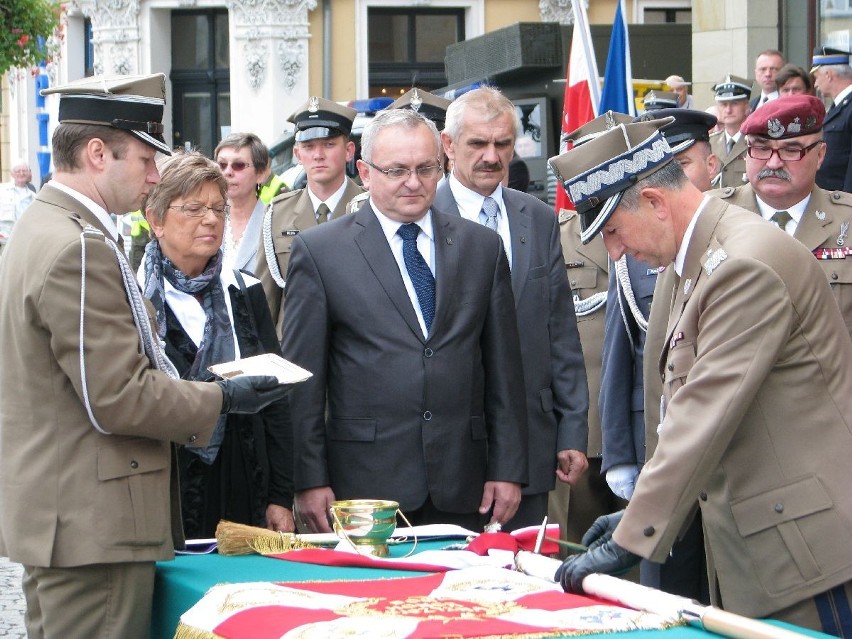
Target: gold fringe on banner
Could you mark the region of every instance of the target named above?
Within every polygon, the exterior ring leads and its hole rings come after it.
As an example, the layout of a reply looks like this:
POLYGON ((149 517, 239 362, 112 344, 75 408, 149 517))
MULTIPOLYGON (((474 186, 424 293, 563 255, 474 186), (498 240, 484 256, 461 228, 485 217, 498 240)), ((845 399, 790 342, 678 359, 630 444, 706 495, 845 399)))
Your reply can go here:
POLYGON ((291 550, 317 547, 311 544, 301 541, 296 533, 287 533, 277 532, 262 528, 221 520, 217 526, 215 535, 217 542, 217 548, 220 555, 231 556, 255 553, 263 555, 284 553, 291 550))
POLYGON ((173 639, 223 639, 220 635, 204 630, 202 630, 184 625, 181 621, 178 625, 173 639))

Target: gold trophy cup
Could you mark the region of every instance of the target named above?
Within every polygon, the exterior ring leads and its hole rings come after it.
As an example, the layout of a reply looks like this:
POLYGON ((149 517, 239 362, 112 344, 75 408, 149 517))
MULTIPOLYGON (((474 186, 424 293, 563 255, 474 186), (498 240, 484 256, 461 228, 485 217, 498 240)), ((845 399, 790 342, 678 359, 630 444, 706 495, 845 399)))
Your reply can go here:
POLYGON ((330 506, 330 512, 332 517, 334 530, 338 536, 347 541, 361 554, 377 557, 385 557, 389 555, 388 540, 396 529, 396 516, 400 506, 396 501, 382 500, 356 499, 335 501, 330 506))

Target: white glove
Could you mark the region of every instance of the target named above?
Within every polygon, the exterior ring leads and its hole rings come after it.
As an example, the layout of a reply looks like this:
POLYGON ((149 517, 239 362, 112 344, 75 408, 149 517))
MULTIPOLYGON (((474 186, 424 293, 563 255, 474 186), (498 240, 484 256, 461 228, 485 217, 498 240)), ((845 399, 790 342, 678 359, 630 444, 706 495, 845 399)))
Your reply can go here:
POLYGON ((633 464, 618 464, 607 470, 605 477, 607 483, 614 494, 619 497, 629 501, 633 494, 637 478, 640 471, 639 465, 633 464))
POLYGON ((555 583, 555 574, 562 564, 560 560, 550 558, 543 555, 527 551, 519 550, 515 557, 515 564, 517 570, 531 576, 555 583))

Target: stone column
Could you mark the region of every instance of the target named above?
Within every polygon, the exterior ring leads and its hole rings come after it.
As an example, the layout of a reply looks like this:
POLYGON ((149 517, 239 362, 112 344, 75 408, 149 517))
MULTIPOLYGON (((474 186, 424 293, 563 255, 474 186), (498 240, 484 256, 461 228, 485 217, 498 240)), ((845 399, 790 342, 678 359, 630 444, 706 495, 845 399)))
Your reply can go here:
POLYGON ((317 0, 232 0, 228 5, 230 10, 231 102, 232 131, 253 131, 269 145, 285 130, 286 118, 308 98, 308 47, 309 29, 308 12, 316 8, 317 0))
POLYGON ((140 73, 140 34, 139 21, 140 5, 139 0, 76 0, 75 2, 85 17, 92 21, 94 56, 94 69, 96 74, 115 75, 131 75, 140 73))
POLYGON ((739 0, 692 0, 692 93, 697 107, 702 109, 714 104, 712 86, 729 73, 754 80, 754 65, 757 55, 764 50, 778 47, 779 37, 778 25, 779 21, 778 2, 743 2, 739 0))

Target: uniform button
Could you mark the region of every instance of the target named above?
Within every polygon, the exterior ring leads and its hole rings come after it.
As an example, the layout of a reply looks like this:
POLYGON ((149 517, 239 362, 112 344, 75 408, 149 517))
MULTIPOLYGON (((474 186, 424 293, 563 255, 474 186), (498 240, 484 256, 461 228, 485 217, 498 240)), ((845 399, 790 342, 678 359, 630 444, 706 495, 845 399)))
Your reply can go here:
POLYGON ((837 280, 839 277, 837 273, 835 272, 834 271, 831 275, 831 279, 833 280, 837 280))
POLYGON ((701 501, 707 501, 707 495, 706 491, 701 491, 699 496, 701 501))
POLYGON ((193 434, 188 438, 188 442, 190 442, 191 443, 196 441, 197 439, 197 435, 193 434))
POLYGON ((570 280, 570 285, 572 288, 576 288, 577 286, 577 282, 575 279, 571 279, 573 280, 570 280))
POLYGON ((647 537, 652 537, 655 533, 655 528, 652 526, 648 526, 650 527, 646 527, 643 531, 643 535, 647 537))
POLYGON ((669 363, 667 366, 667 368, 669 371, 673 371, 674 370, 674 366, 673 363, 669 363))
POLYGON ((779 513, 783 513, 784 509, 784 507, 782 503, 776 503, 774 507, 775 512, 781 514, 779 513))
POLYGON ((427 359, 428 358, 432 357, 433 353, 433 350, 430 348, 426 348, 424 351, 424 355, 427 359))
POLYGON ((432 418, 432 413, 429 411, 425 411, 423 414, 423 419, 426 421, 430 421, 432 418))
POLYGON ((832 194, 832 198, 835 200, 840 200, 841 198, 841 194, 836 192, 832 194))
POLYGON ((136 460, 132 460, 130 463, 130 467, 133 469, 137 469, 139 465, 137 461, 136 460))

